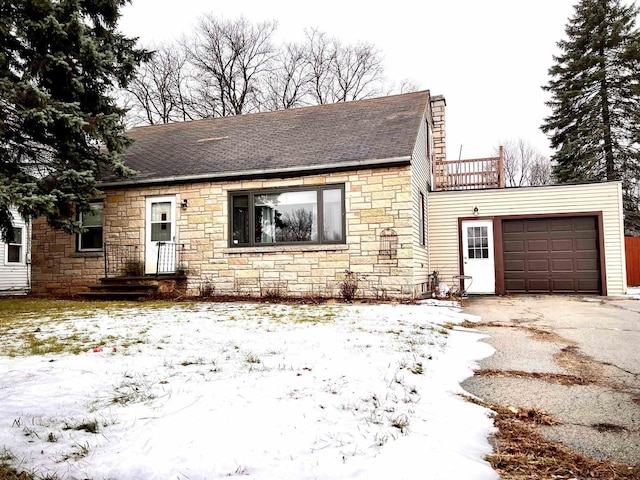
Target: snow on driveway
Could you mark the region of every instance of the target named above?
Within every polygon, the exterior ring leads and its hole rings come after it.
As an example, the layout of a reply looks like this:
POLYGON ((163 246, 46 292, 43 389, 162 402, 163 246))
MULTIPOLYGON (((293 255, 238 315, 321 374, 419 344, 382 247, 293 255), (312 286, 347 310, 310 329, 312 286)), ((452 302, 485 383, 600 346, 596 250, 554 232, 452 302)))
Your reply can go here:
POLYGON ((147 303, 131 308, 105 309, 98 306, 92 314, 68 313, 17 321, 0 340, 0 457, 42 478, 116 480, 249 478, 260 479, 494 479, 498 477, 483 457, 492 451, 487 439, 493 428, 487 410, 459 398, 461 380, 471 375, 476 361, 492 353, 479 334, 451 326, 467 318, 457 307, 422 305, 301 305, 230 303, 184 303, 172 305, 147 303), (74 346, 80 353, 23 354, 26 341, 74 346))

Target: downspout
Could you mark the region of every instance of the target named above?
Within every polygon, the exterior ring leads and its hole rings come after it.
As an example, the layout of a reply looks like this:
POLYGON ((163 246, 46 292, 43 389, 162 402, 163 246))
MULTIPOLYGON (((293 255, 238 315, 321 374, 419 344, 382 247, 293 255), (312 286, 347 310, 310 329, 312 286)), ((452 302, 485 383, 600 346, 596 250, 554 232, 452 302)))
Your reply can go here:
POLYGON ((31 256, 31 251, 32 229, 32 223, 30 218, 25 221, 26 239, 25 263, 26 271, 26 292, 27 294, 31 292, 31 263, 32 265, 31 256))

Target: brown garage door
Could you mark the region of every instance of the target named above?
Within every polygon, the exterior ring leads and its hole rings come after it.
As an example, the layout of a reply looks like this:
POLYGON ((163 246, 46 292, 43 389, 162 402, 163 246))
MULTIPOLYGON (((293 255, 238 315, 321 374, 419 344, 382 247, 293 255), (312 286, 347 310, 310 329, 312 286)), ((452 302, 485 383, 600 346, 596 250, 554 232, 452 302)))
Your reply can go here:
POLYGON ((502 221, 504 274, 505 289, 507 293, 601 293, 600 263, 597 218, 589 216, 581 217, 536 218, 502 221))

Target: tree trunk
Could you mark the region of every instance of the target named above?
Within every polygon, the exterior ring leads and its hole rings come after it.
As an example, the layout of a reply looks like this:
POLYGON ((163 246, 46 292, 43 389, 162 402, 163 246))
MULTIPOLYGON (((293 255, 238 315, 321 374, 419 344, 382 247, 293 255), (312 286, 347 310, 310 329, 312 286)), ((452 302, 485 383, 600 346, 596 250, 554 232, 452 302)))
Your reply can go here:
POLYGON ((600 68, 603 73, 603 77, 601 81, 600 92, 602 107, 601 111, 603 126, 603 143, 605 166, 605 176, 607 181, 618 180, 618 175, 615 166, 611 127, 611 120, 610 116, 608 92, 607 75, 607 69, 604 46, 600 46, 600 68))

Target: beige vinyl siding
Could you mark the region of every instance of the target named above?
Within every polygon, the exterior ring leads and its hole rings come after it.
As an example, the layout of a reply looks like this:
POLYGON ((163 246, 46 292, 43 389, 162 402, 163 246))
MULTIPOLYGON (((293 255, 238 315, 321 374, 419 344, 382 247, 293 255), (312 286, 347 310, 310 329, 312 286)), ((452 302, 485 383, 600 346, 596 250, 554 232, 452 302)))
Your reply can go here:
POLYGON ((624 248, 624 234, 621 189, 621 182, 609 183, 513 188, 482 190, 436 192, 430 194, 428 203, 430 263, 430 270, 438 270, 443 281, 450 282, 453 275, 459 273, 459 245, 458 218, 473 218, 473 208, 478 207, 478 219, 497 216, 526 215, 602 212, 604 237, 604 251, 607 292, 610 295, 626 293, 626 270, 624 248))
MULTIPOLYGON (((427 158, 428 124, 425 117, 421 124, 412 156, 412 182, 411 186, 412 192, 413 218, 414 231, 413 236, 413 257, 414 263, 413 267, 414 285, 417 290, 422 283, 426 283, 428 279, 428 242, 426 242, 427 228, 427 220, 428 186, 430 173, 430 159, 427 158), (424 197, 425 245, 420 245, 420 233, 419 229, 421 212, 420 205, 420 192, 424 197)), ((420 291, 416 291, 415 294, 420 294, 420 291)))
POLYGON ((18 214, 13 208, 11 212, 13 216, 13 226, 16 228, 22 228, 22 261, 18 263, 7 262, 7 245, 0 241, 0 295, 23 293, 28 292, 30 285, 30 264, 29 260, 30 256, 30 227, 18 214))

